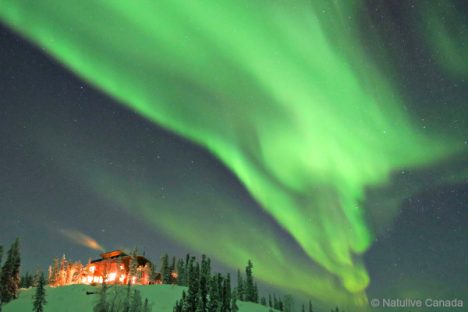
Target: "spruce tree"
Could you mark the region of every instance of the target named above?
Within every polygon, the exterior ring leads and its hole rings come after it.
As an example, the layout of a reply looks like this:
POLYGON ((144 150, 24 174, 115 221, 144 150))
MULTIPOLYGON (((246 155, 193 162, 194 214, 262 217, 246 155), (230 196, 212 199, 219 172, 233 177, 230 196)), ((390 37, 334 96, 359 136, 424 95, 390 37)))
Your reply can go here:
POLYGON ((273 307, 272 298, 271 299, 271 294, 269 294, 268 297, 268 305, 271 309, 273 307))
POLYGON ((309 299, 309 305, 308 312, 313 312, 313 308, 312 303, 309 299))
POLYGON ((99 293, 99 297, 98 301, 94 307, 93 310, 93 312, 106 312, 108 311, 107 296, 107 284, 104 282, 103 282, 99 293))
POLYGON ((45 278, 43 273, 41 272, 39 275, 38 283, 34 297, 33 306, 33 311, 36 312, 43 312, 44 310, 44 306, 47 302, 45 298, 46 294, 45 289, 45 278))
POLYGON ((202 299, 201 301, 199 297, 199 300, 197 302, 197 306, 195 312, 204 312, 206 311, 203 305, 204 305, 202 299))
POLYGON ((217 275, 213 275, 215 276, 212 276, 210 281, 209 296, 209 300, 207 304, 207 311, 210 312, 218 312, 220 308, 219 300, 220 300, 219 296, 217 279, 218 279, 217 275))
POLYGON ((138 267, 138 251, 136 248, 131 252, 131 256, 129 266, 129 271, 128 276, 127 278, 129 283, 136 283, 140 282, 141 276, 141 272, 139 272, 138 267))
POLYGON ((261 305, 267 306, 266 298, 262 296, 260 302, 261 305))
POLYGON ((220 282, 220 299, 221 307, 220 311, 223 312, 227 312, 228 306, 230 309, 230 302, 227 301, 227 297, 226 290, 227 292, 226 285, 226 280, 225 278, 221 276, 219 280, 220 282))
POLYGON ((24 283, 26 288, 33 287, 37 287, 39 282, 40 276, 42 274, 44 274, 44 278, 46 282, 47 285, 49 283, 45 277, 45 274, 38 270, 34 275, 29 275, 29 277, 27 277, 25 282, 24 283))
POLYGON ((185 312, 193 312, 193 310, 191 310, 191 307, 187 299, 188 297, 189 296, 184 293, 186 292, 183 292, 182 295, 182 311, 185 312))
POLYGON ((253 271, 252 273, 253 265, 251 261, 252 260, 249 260, 245 270, 246 274, 245 291, 245 301, 255 302, 255 294, 253 276, 253 271))
POLYGON ((291 295, 288 295, 284 296, 284 311, 287 312, 292 312, 293 310, 293 299, 291 295))
POLYGON ((14 259, 13 263, 12 282, 13 286, 12 291, 14 287, 14 299, 16 299, 17 298, 20 279, 20 268, 21 264, 19 240, 18 237, 13 244, 15 245, 14 252, 14 259))
POLYGON ((131 304, 131 284, 129 280, 126 287, 126 290, 125 297, 124 297, 122 305, 123 309, 124 312, 128 312, 130 310, 131 304))
POLYGON ((273 297, 273 302, 274 302, 273 304, 273 308, 277 310, 279 310, 279 305, 278 300, 275 294, 273 297))
POLYGON ((237 299, 242 301, 245 299, 244 296, 244 283, 240 270, 237 270, 237 299))
POLYGON ((302 304, 301 312, 305 312, 305 306, 306 305, 302 304))
MULTIPOLYGON (((25 288, 29 288, 33 286, 37 286, 39 284, 35 283, 35 276, 31 275, 30 276, 27 272, 26 275, 24 285, 25 288)), ((43 275, 42 271, 41 274, 43 275)), ((40 279, 36 280, 38 281, 40 279)), ((45 276, 44 279, 45 281, 45 276)))
POLYGON ((173 309, 173 312, 182 312, 182 301, 177 300, 175 305, 173 309))
POLYGON ((237 305, 237 292, 233 292, 232 294, 231 303, 231 312, 238 312, 239 309, 237 305))
POLYGON ((189 263, 191 258, 190 255, 191 254, 187 254, 185 259, 184 272, 184 278, 182 286, 183 285, 188 286, 189 274, 189 263))
POLYGON ((216 275, 216 279, 217 287, 216 285, 217 292, 218 290, 217 296, 219 299, 219 303, 220 311, 222 311, 223 305, 223 295, 224 279, 221 273, 217 273, 216 275))
POLYGON ((151 305, 150 307, 149 302, 147 298, 146 297, 144 302, 142 311, 145 312, 151 312, 151 305))
POLYGON ((165 284, 170 284, 171 280, 171 274, 168 262, 168 254, 164 254, 162 258, 161 256, 161 273, 162 283, 165 284))
MULTIPOLYGON (((194 267, 196 260, 195 256, 191 256, 190 260, 189 261, 189 268, 192 267, 194 267)), ((190 268, 189 271, 187 282, 187 285, 190 285, 190 281, 192 277, 191 278, 191 274, 194 274, 194 271, 190 271, 190 268)))
POLYGON ((190 277, 188 290, 187 297, 186 302, 187 300, 187 306, 190 312, 196 311, 198 303, 199 297, 199 281, 200 269, 199 264, 197 261, 195 265, 191 261, 190 273, 190 277))
POLYGON ((130 309, 129 312, 141 312, 142 306, 142 300, 141 296, 140 291, 139 291, 135 289, 133 292, 131 299, 130 309))
POLYGON ((253 299, 252 297, 253 301, 252 302, 258 303, 258 287, 256 282, 254 283, 253 292, 253 299))
POLYGON ((7 253, 7 258, 2 268, 0 278, 0 295, 2 303, 6 303, 12 300, 17 298, 20 279, 19 273, 20 266, 19 239, 17 238, 11 246, 7 253))
POLYGON ((182 312, 187 311, 186 306, 186 295, 185 291, 186 290, 182 291, 182 297, 179 302, 179 307, 177 308, 181 311, 178 312, 182 312))
POLYGON ((29 276, 29 272, 26 272, 25 274, 21 276, 20 280, 20 284, 19 287, 22 288, 28 288, 27 283, 28 285, 28 281, 30 277, 29 276))
POLYGON ((177 263, 176 269, 177 273, 177 285, 186 285, 185 282, 185 272, 184 263, 183 259, 179 259, 177 263))
POLYGON ((58 278, 59 272, 59 259, 57 258, 56 257, 53 261, 52 267, 51 265, 49 268, 49 278, 48 276, 49 285, 54 286, 58 283, 59 277, 58 278))
POLYGON ((69 264, 67 259, 64 253, 61 260, 60 269, 60 284, 61 286, 66 285, 68 277, 68 274, 69 264))
POLYGON ((222 307, 221 311, 226 312, 230 312, 231 310, 231 287, 230 274, 228 273, 226 277, 223 281, 222 300, 222 307))
POLYGON ((199 309, 204 312, 207 308, 208 296, 209 287, 209 283, 211 275, 210 268, 210 262, 209 258, 207 259, 205 255, 202 255, 201 266, 200 278, 199 285, 199 301, 200 299, 199 309))

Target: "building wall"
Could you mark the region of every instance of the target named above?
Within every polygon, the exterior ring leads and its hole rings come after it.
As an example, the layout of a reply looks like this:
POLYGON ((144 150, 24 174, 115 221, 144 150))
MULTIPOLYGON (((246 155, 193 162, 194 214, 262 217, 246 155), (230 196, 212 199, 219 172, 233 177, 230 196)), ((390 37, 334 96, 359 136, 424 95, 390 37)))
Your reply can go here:
POLYGON ((100 284, 104 282, 108 284, 137 284, 144 285, 158 282, 151 280, 152 271, 150 262, 142 256, 138 258, 135 274, 130 274, 131 256, 126 256, 109 259, 103 259, 88 263, 85 267, 78 262, 74 263, 68 263, 64 257, 60 263, 57 262, 49 268, 49 281, 50 285, 55 287, 76 284, 100 284))

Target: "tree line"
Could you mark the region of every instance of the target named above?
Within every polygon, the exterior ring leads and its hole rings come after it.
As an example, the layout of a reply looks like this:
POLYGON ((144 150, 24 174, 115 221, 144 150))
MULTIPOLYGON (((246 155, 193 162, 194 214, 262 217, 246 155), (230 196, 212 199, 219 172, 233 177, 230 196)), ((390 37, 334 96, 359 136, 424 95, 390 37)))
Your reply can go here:
MULTIPOLYGON (((187 291, 182 291, 182 296, 176 303, 173 309, 174 312, 238 312, 238 301, 242 301, 258 303, 280 311, 292 312, 292 296, 285 296, 284 300, 280 297, 269 295, 268 303, 265 297, 259 298, 259 294, 258 287, 253 274, 253 263, 249 260, 244 272, 237 270, 237 285, 232 289, 230 274, 211 273, 211 260, 204 255, 199 263, 194 256, 187 255, 185 261, 181 259, 177 260, 177 265, 166 266, 168 258, 166 254, 162 259, 161 264, 161 272, 172 272, 172 268, 176 268, 176 274, 165 274, 164 282, 171 282, 170 276, 179 277, 173 281, 180 285, 188 287, 187 291)), ((172 263, 176 263, 175 258, 172 263)), ((309 312, 313 312, 311 307, 309 312)))
MULTIPOLYGON (((24 277, 20 278, 20 268, 21 264, 20 247, 20 242, 17 237, 11 245, 7 253, 5 261, 1 267, 0 278, 0 312, 2 311, 2 305, 18 298, 19 290, 20 288, 25 287, 36 286, 36 291, 33 297, 33 307, 32 311, 37 312, 43 312, 46 303, 45 294, 45 289, 46 281, 44 276, 40 271, 33 277, 27 273, 24 277)), ((0 245, 0 265, 2 264, 3 250, 3 246, 0 245)))
MULTIPOLYGON (((195 257, 188 254, 183 258, 172 257, 171 261, 166 253, 161 259, 159 274, 152 268, 153 277, 159 279, 160 283, 178 285, 188 287, 182 293, 182 297, 177 301, 173 309, 174 312, 235 312, 239 310, 238 301, 259 303, 272 309, 287 312, 293 312, 293 298, 288 295, 283 297, 269 294, 268 298, 259 296, 258 286, 253 274, 253 263, 249 260, 243 272, 237 269, 237 284, 232 288, 230 274, 213 273, 211 269, 211 259, 203 255, 200 262, 195 257)), ((19 239, 15 239, 7 252, 5 261, 2 266, 3 248, 0 244, 0 312, 3 304, 18 298, 19 288, 36 287, 33 297, 33 312, 43 312, 47 302, 45 286, 49 283, 42 272, 37 272, 34 276, 27 273, 20 277, 21 256, 19 239)), ((104 282, 98 292, 98 299, 93 309, 94 312, 151 312, 151 307, 147 298, 143 300, 139 291, 132 288, 130 284, 125 287, 115 285, 110 287, 104 282), (113 287, 113 291, 108 291, 113 287)), ((76 278, 75 271, 79 272, 80 263, 69 263, 63 256, 61 261, 56 261, 52 267, 53 273, 61 271, 71 273, 59 278, 66 280, 76 278)), ((130 269, 135 275, 136 269, 136 250, 133 254, 130 269)), ((315 312, 309 300, 308 309, 303 304, 300 312, 315 312)), ((55 285, 59 276, 56 274, 50 274, 55 285)), ((338 307, 331 312, 339 312, 338 307)))
MULTIPOLYGON (((231 293, 231 286, 230 273, 225 276, 219 273, 213 274, 211 271, 211 263, 210 259, 203 255, 199 263, 194 256, 187 255, 185 262, 181 261, 178 262, 178 267, 177 278, 181 273, 179 284, 188 287, 187 291, 182 291, 182 298, 176 302, 173 312, 235 312, 238 310, 236 301, 237 297, 231 293)), ((162 262, 164 265, 164 256, 162 262)))
MULTIPOLYGON (((17 238, 11 245, 7 253, 6 260, 1 268, 0 279, 0 311, 3 304, 15 299, 18 297, 18 291, 20 283, 20 268, 21 262, 19 246, 19 239, 17 238)), ((0 246, 0 265, 2 262, 3 250, 3 246, 0 246)))
MULTIPOLYGON (((253 264, 250 259, 245 268, 244 273, 237 269, 237 282, 236 286, 232 288, 231 283, 231 277, 229 273, 225 275, 211 272, 211 260, 203 254, 199 263, 194 256, 187 255, 184 259, 176 259, 174 256, 170 265, 167 253, 161 259, 161 268, 162 282, 165 284, 175 284, 188 287, 187 291, 182 291, 182 297, 178 300, 173 308, 173 312, 236 312, 239 310, 238 301, 244 301, 248 302, 259 303, 270 308, 271 312, 275 309, 279 311, 290 312, 294 311, 293 297, 290 295, 285 295, 284 297, 268 294, 268 299, 264 296, 260 297, 257 284, 254 278, 253 269, 253 264)), ((309 299, 307 307, 303 304, 301 308, 301 312, 315 312, 312 303, 309 299)), ((339 308, 337 307, 330 312, 340 312, 339 308)))

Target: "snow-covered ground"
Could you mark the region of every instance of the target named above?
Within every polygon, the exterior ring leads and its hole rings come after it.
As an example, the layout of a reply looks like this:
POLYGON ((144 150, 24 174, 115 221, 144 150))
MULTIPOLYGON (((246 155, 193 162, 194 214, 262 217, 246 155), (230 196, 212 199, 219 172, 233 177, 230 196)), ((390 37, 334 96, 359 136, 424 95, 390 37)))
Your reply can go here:
MULTIPOLYGON (((98 295, 86 295, 86 291, 95 292, 100 288, 83 285, 74 285, 54 288, 46 287, 46 295, 47 305, 45 305, 45 312, 92 312, 94 305, 98 299, 98 295)), ((180 299, 182 292, 186 287, 167 285, 151 285, 147 286, 133 286, 140 291, 143 301, 146 297, 152 305, 152 312, 172 312, 176 300, 180 299)), ((35 292, 35 288, 21 290, 19 298, 3 306, 3 312, 23 312, 32 311, 33 296, 35 292)), ((269 312, 268 308, 259 304, 238 301, 239 312, 269 312)))

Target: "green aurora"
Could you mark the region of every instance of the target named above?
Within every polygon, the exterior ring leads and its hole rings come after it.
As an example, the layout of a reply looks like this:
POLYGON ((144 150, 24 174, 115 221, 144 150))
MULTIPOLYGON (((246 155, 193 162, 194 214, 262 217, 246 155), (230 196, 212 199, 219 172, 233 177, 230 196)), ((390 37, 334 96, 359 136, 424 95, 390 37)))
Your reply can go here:
POLYGON ((422 17, 421 20, 428 22, 418 26, 426 36, 429 47, 437 57, 436 61, 454 75, 466 78, 468 74, 468 47, 465 45, 468 40, 468 31, 467 24, 463 22, 464 17, 461 12, 458 12, 446 2, 440 2, 437 6, 426 4, 421 13, 422 17))
MULTIPOLYGON (((202 249, 233 268, 251 257, 257 265, 257 276, 266 282, 330 301, 345 301, 361 304, 366 302, 365 290, 370 280, 361 257, 373 242, 373 231, 368 224, 363 206, 366 189, 387 184, 392 171, 427 166, 456 151, 451 139, 423 133, 404 108, 405 104, 393 84, 391 74, 384 75, 361 47, 358 31, 356 3, 298 1, 294 3, 266 1, 140 1, 137 6, 133 1, 89 1, 70 2, 54 0, 33 2, 22 0, 4 0, 0 6, 0 20, 39 45, 76 74, 148 119, 206 148, 232 170, 257 202, 296 242, 308 258, 292 257, 270 227, 257 219, 236 214, 236 207, 225 206, 226 222, 221 224, 197 220, 175 208, 168 209, 153 196, 151 188, 142 181, 135 186, 123 177, 96 167, 80 173, 95 191, 131 210, 138 210, 143 218, 174 238, 196 249, 202 249), (183 224, 188 233, 175 230, 175 223, 183 224), (226 241, 233 241, 229 248, 224 248, 226 241), (207 225, 216 236, 206 232, 207 225), (291 285, 283 285, 286 279, 292 281, 291 285), (285 270, 287 262, 295 264, 285 270), (239 238, 231 240, 234 231, 239 238)), ((194 202, 191 208, 204 211, 194 202)), ((223 206, 221 196, 215 204, 223 206)))

